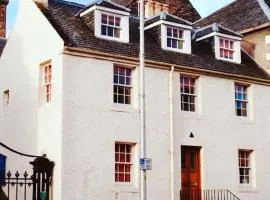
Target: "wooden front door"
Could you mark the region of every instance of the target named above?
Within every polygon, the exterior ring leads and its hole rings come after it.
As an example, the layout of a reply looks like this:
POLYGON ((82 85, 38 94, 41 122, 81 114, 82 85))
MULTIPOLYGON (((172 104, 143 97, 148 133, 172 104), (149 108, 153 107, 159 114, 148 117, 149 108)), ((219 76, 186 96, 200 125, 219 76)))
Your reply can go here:
POLYGON ((182 195, 183 195, 181 199, 186 200, 197 200, 201 199, 201 183, 200 162, 200 148, 202 147, 186 146, 182 146, 181 149, 181 180, 182 186, 181 191, 182 195))

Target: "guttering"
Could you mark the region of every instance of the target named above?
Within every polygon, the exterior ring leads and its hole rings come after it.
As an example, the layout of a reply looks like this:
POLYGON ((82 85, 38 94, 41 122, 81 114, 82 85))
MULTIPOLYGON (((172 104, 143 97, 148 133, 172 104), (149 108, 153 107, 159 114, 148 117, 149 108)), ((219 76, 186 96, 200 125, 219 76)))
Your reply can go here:
MULTIPOLYGON (((109 61, 125 64, 135 67, 137 67, 139 62, 138 58, 131 57, 119 55, 115 55, 108 53, 100 52, 92 50, 82 48, 72 47, 65 46, 63 52, 61 53, 68 55, 77 56, 81 57, 92 58, 109 61)), ((251 83, 259 84, 264 85, 270 86, 270 79, 264 79, 246 76, 242 75, 230 74, 223 72, 216 71, 205 69, 196 68, 188 67, 180 65, 174 65, 175 69, 176 70, 174 71, 191 73, 199 75, 204 75, 213 76, 221 78, 244 81, 251 83)), ((168 70, 171 68, 172 64, 161 62, 149 60, 145 60, 145 65, 148 67, 157 68, 161 69, 168 70)))
POLYGON ((175 200, 174 190, 175 186, 174 181, 174 144, 174 115, 173 108, 174 103, 173 92, 173 78, 174 66, 171 66, 170 76, 169 91, 169 95, 170 113, 170 159, 171 165, 170 174, 171 194, 170 198, 171 200, 175 200))

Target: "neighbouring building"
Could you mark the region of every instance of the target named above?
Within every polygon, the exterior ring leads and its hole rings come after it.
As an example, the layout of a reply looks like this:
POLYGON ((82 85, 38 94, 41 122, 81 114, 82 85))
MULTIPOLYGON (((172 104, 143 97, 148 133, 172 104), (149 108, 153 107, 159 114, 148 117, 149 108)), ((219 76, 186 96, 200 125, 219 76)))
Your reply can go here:
MULTIPOLYGON (((0 58, 0 105, 0 140, 21 151, 39 155, 46 153, 55 163, 51 199, 58 200, 70 199, 75 200, 95 199, 102 200, 139 200, 140 193, 139 180, 140 125, 139 104, 139 19, 133 6, 129 7, 125 2, 117 2, 102 0, 85 5, 59 0, 38 1, 26 0, 19 2, 19 11, 15 25, 5 45, 0 58)), ((167 200, 179 200, 181 191, 182 200, 191 200, 186 191, 197 191, 193 195, 206 198, 209 193, 215 192, 216 199, 221 199, 221 195, 228 200, 269 200, 270 168, 269 164, 270 150, 270 76, 241 48, 242 34, 221 24, 215 23, 197 28, 191 23, 200 17, 194 10, 192 20, 170 10, 170 3, 165 1, 161 11, 154 14, 152 6, 145 22, 146 96, 146 137, 147 157, 152 159, 152 170, 147 172, 147 199, 167 200)), ((1 148, 0 157, 8 170, 26 166, 23 160, 16 160, 1 148)), ((192 10, 190 2, 178 0, 192 10)))
POLYGON ((269 71, 270 67, 270 0, 237 0, 224 7, 205 18, 202 19, 196 22, 196 26, 204 26, 209 25, 213 23, 217 23, 230 29, 239 32, 243 35, 242 48, 252 56, 256 61, 260 65, 269 71))

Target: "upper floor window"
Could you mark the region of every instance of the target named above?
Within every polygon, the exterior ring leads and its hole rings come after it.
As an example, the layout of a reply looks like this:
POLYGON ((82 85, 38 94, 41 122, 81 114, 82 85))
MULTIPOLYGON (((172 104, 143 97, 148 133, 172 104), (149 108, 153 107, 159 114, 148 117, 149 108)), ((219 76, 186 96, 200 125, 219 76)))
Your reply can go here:
POLYGON ((240 150, 238 151, 239 169, 239 178, 240 184, 250 184, 251 182, 251 155, 252 151, 250 150, 240 150))
POLYGON ((234 58, 234 42, 231 40, 226 39, 222 38, 220 38, 220 57, 222 58, 229 59, 233 60, 234 58))
POLYGON ((181 110, 184 111, 190 111, 195 112, 195 107, 196 89, 196 79, 193 77, 180 75, 180 85, 181 103, 181 110))
POLYGON ((248 102, 247 91, 247 85, 235 84, 235 111, 237 116, 247 116, 247 106, 248 102))
POLYGON ((120 26, 121 18, 116 16, 105 14, 101 14, 101 35, 106 36, 117 38, 120 38, 120 34, 121 28, 120 26))
POLYGON ((41 89, 42 89, 41 93, 42 101, 43 103, 47 103, 51 102, 52 94, 52 67, 51 63, 48 63, 41 65, 40 71, 41 75, 41 89))
POLYGON ((132 161, 132 152, 133 144, 127 143, 117 143, 119 142, 115 143, 115 182, 131 182, 131 175, 133 162, 132 161))
POLYGON ((114 92, 114 103, 125 104, 131 104, 131 100, 132 84, 132 69, 124 67, 116 66, 114 66, 113 82, 114 84, 113 88, 114 92))
POLYGON ((184 38, 183 37, 183 30, 178 28, 173 27, 169 27, 168 25, 167 30, 167 47, 172 48, 179 49, 183 49, 184 38))

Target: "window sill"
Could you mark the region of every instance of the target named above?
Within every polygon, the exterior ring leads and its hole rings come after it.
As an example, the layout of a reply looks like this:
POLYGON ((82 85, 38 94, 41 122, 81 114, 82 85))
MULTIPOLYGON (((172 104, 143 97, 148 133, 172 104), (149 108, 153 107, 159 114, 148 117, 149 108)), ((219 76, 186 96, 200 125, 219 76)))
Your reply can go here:
POLYGON ((163 47, 162 49, 169 51, 171 51, 185 54, 191 54, 191 52, 187 52, 186 50, 182 49, 173 48, 169 47, 163 47))
POLYGON ((189 119, 193 119, 202 120, 202 116, 199 115, 198 112, 184 111, 181 110, 180 113, 180 118, 189 119))
POLYGON ((118 104, 113 104, 109 109, 112 111, 118 112, 133 113, 139 113, 139 110, 134 108, 134 107, 131 106, 133 105, 118 104))
POLYGON ((234 116, 236 117, 236 121, 246 124, 256 124, 255 120, 253 119, 251 119, 247 116, 234 116))
POLYGON ((126 41, 120 37, 121 38, 111 37, 111 36, 97 35, 97 37, 103 39, 111 41, 114 41, 122 43, 129 43, 129 41, 126 41))
POLYGON ((260 192, 256 189, 251 186, 253 185, 249 185, 247 184, 245 185, 239 185, 239 191, 237 192, 242 193, 257 193, 260 192))
POLYGON ((139 193, 139 188, 134 185, 135 184, 129 183, 115 183, 114 193, 115 192, 119 192, 119 193, 123 192, 123 193, 127 192, 134 193, 139 193))

